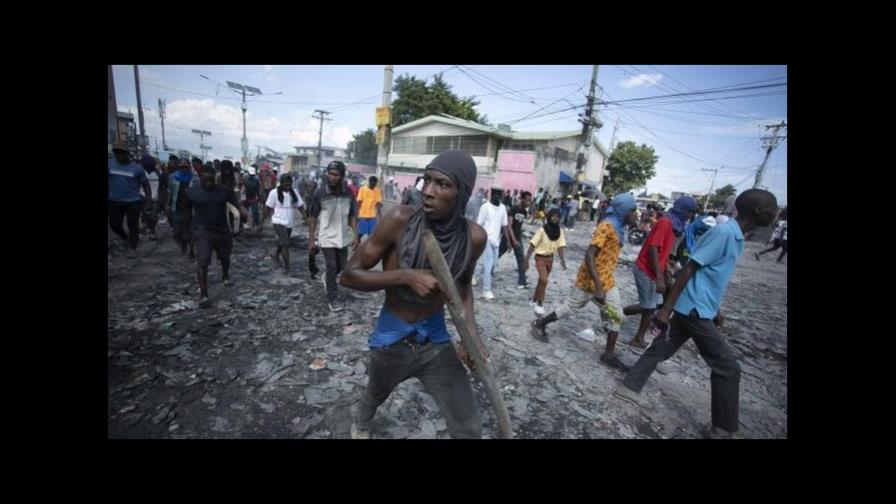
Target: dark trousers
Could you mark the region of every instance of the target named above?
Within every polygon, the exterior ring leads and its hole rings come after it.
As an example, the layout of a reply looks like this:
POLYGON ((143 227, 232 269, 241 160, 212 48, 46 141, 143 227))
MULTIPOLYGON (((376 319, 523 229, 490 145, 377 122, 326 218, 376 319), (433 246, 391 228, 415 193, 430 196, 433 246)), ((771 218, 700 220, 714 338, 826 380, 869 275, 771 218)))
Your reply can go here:
POLYGON ((109 201, 109 220, 110 226, 114 233, 126 241, 131 249, 136 249, 139 239, 139 222, 141 202, 135 202, 125 203, 109 201), (126 217, 128 232, 126 233, 123 228, 123 222, 126 217))
MULTIPOLYGON (((513 248, 514 254, 517 262, 518 278, 518 285, 525 285, 526 283, 525 264, 526 266, 525 256, 523 250, 523 245, 519 241, 517 247, 513 248)), ((498 259, 510 248, 507 240, 502 238, 499 248, 499 252, 498 259)), ((495 263, 497 266, 497 261, 495 263)))
POLYGON ((741 368, 729 346, 719 334, 712 320, 698 318, 693 311, 689 317, 676 312, 671 319, 668 336, 656 338, 627 374, 623 382, 626 387, 637 392, 641 390, 658 363, 671 357, 689 338, 693 338, 700 354, 711 369, 711 394, 712 424, 730 432, 737 432, 738 428, 739 387, 741 368))
POLYGON ((595 219, 595 215, 597 211, 597 209, 593 208, 590 211, 590 221, 592 221, 592 223, 595 219))
POLYGON ((347 261, 348 253, 348 247, 341 248, 322 248, 323 253, 326 261, 326 272, 325 281, 328 301, 331 302, 336 298, 337 292, 336 276, 343 271, 347 261))
POLYGON ((780 247, 782 250, 776 262, 780 262, 787 253, 787 240, 775 239, 771 248, 759 252, 759 255, 776 250, 780 247))
POLYGON ((259 207, 259 203, 257 201, 253 203, 247 203, 246 205, 249 209, 251 213, 252 219, 252 227, 256 227, 260 225, 259 207))
POLYGON ((420 346, 411 346, 403 340, 390 346, 372 349, 368 374, 368 384, 360 402, 356 423, 362 429, 367 429, 377 409, 400 383, 412 377, 419 379, 424 389, 435 401, 446 419, 446 426, 451 436, 456 439, 481 437, 482 423, 474 402, 470 381, 451 343, 440 344, 430 343, 420 346))

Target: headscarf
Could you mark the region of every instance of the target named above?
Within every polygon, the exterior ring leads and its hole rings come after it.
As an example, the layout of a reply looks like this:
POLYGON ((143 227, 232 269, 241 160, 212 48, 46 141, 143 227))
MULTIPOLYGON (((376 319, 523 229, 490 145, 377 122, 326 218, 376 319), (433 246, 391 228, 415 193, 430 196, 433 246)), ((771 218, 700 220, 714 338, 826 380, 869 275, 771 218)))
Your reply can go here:
POLYGON ((616 194, 610 201, 607 209, 603 216, 602 220, 608 220, 614 227, 621 245, 623 244, 625 221, 627 215, 636 208, 636 204, 634 196, 627 192, 616 194))
POLYGON ((548 237, 552 241, 556 241, 560 236, 561 231, 559 221, 556 225, 551 222, 551 217, 556 214, 559 218, 560 210, 555 208, 549 211, 545 220, 545 225, 544 223, 543 228, 548 237))
POLYGON ((676 236, 680 236, 684 231, 687 221, 685 218, 685 213, 693 213, 696 211, 698 204, 696 200, 689 196, 682 196, 675 200, 672 208, 668 214, 672 222, 674 234, 676 236))
POLYGON ((717 224, 716 220, 714 217, 707 215, 702 215, 693 220, 693 222, 686 226, 685 231, 686 246, 688 251, 691 256, 696 250, 697 239, 703 235, 707 231, 717 224))
POLYGON ((180 163, 178 169, 174 172, 174 176, 177 181, 181 184, 189 184, 193 176, 193 171, 191 167, 191 164, 184 159, 180 163), (181 170, 180 167, 185 167, 190 168, 187 170, 181 170))
MULTIPOLYGON (((445 258, 454 279, 458 281, 469 265, 472 254, 472 246, 469 236, 467 221, 464 215, 464 211, 472 193, 477 173, 475 163, 470 155, 460 150, 448 150, 435 157, 426 168, 437 170, 451 178, 458 187, 458 191, 453 210, 445 217, 438 221, 428 219, 423 212, 422 206, 418 206, 409 219, 399 244, 399 268, 431 269, 422 246, 422 234, 425 229, 431 230, 445 258)), ((411 302, 424 303, 428 301, 420 298, 409 289, 403 286, 396 290, 400 297, 411 302)))
MULTIPOLYGON (((288 181, 292 182, 291 176, 287 174, 283 174, 280 178, 280 184, 276 187, 278 200, 280 204, 283 204, 283 185, 288 181)), ((290 191, 291 199, 292 197, 291 204, 294 205, 298 205, 298 197, 293 186, 290 191)))

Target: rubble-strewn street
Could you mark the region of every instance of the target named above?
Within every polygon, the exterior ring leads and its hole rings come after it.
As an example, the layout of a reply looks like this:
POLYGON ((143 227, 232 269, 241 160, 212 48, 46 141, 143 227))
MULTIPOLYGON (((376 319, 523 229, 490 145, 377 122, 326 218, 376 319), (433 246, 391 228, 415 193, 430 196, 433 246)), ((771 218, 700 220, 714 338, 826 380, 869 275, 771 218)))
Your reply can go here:
MULTIPOLYGON (((212 308, 199 309, 195 263, 182 256, 165 224, 158 227, 159 242, 142 238, 135 259, 127 258, 117 243, 110 251, 108 266, 108 435, 113 438, 348 438, 352 414, 366 383, 367 337, 374 325, 385 294, 356 292, 340 287, 347 309, 335 315, 328 310, 320 277, 312 282, 307 267, 307 227, 299 227, 291 240, 292 276, 286 278, 271 258, 275 237, 268 221, 260 238, 246 232, 234 242, 230 287, 222 286, 217 260, 208 271, 212 308)), ((475 288, 476 320, 496 378, 502 386, 516 438, 699 438, 710 417, 710 372, 691 340, 657 370, 643 390, 656 407, 648 411, 614 398, 611 393, 623 374, 597 362, 605 341, 595 306, 548 326, 549 345, 531 338, 528 325, 535 317, 528 303, 538 277, 532 264, 528 273, 531 289, 517 290, 513 252, 502 256, 494 283, 495 301, 481 299, 481 286, 475 288)), ((748 242, 724 298, 722 312, 727 319, 723 331, 742 364, 739 438, 785 438, 787 434, 787 264, 776 264, 772 253, 757 262, 753 256, 764 244, 748 242)), ((434 402, 413 379, 402 384, 380 408, 371 426, 374 438, 449 438, 444 421, 434 402)), ((580 221, 568 234, 567 272, 556 261, 544 304, 548 312, 565 299, 588 245, 593 223, 580 221)), ((638 300, 631 267, 638 250, 626 244, 616 274, 624 306, 638 300)), ((637 327, 639 318, 628 318, 622 326, 617 352, 626 363, 633 364, 640 351, 628 345, 637 327)), ((472 380, 485 425, 484 438, 495 438, 497 424, 481 384, 472 380)), ((317 256, 319 269, 325 270, 323 255, 317 256)), ((538 227, 525 224, 524 231, 534 232, 538 227)), ((109 232, 109 242, 121 240, 109 232)))

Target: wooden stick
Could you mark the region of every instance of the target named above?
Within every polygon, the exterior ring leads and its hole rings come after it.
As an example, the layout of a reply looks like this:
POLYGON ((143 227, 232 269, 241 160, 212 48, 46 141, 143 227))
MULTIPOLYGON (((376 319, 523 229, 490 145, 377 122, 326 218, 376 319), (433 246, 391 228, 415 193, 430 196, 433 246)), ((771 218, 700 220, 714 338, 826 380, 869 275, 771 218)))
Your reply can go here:
POLYGON ((499 428, 499 437, 503 439, 510 439, 513 435, 511 428, 509 413, 503 400, 499 386, 491 374, 486 360, 484 347, 471 324, 465 317, 463 311, 464 305, 459 295, 456 284, 439 246, 432 232, 428 229, 423 232, 423 246, 434 275, 442 284, 450 301, 448 308, 451 317, 465 347, 475 363, 475 371, 484 385, 488 396, 494 408, 499 428))

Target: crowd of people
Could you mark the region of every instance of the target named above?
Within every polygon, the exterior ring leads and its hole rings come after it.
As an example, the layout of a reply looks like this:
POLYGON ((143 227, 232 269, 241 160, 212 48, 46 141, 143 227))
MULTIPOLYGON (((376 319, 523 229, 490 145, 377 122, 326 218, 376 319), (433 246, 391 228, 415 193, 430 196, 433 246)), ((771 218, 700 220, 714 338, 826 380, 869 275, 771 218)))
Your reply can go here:
POLYGON ((377 177, 351 181, 341 160, 330 163, 319 177, 280 173, 268 165, 243 167, 228 160, 207 162, 170 156, 166 165, 148 155, 132 162, 126 145, 115 144, 109 164, 109 221, 112 231, 123 240, 130 256, 139 244, 140 223, 154 241, 159 217, 165 218, 182 253, 196 263, 201 307, 209 306, 208 271, 214 251, 220 264, 222 284, 230 287, 230 259, 234 237, 246 230, 260 233, 269 217, 277 239, 271 259, 291 276, 290 242, 301 214, 308 234, 309 272, 317 278, 316 254, 323 253, 326 265, 322 286, 330 311, 341 312, 345 300, 338 286, 361 291, 386 291, 375 329, 368 337, 370 351, 369 379, 351 428, 353 438, 369 438, 371 418, 399 383, 416 376, 438 404, 453 438, 480 438, 482 424, 462 362, 474 366, 461 343, 455 354, 445 322, 446 289, 432 273, 421 242, 424 229, 433 232, 457 285, 470 331, 476 332, 474 287, 481 283, 484 302, 495 300, 492 283, 499 257, 511 249, 515 257, 517 289, 529 291, 534 316, 530 334, 548 345, 547 325, 566 317, 587 321, 586 305, 596 304, 607 342, 598 362, 626 373, 613 396, 643 407, 651 407, 640 393, 652 371, 691 337, 711 370, 712 421, 705 436, 726 439, 737 432, 740 366, 719 331, 723 319, 718 308, 739 256, 744 252, 744 233, 779 220, 772 247, 754 257, 782 248, 779 263, 787 249, 786 209, 779 217, 776 197, 767 191, 750 189, 737 196, 723 214, 704 213, 692 196, 679 197, 668 212, 651 206, 639 216, 634 197, 625 191, 610 198, 585 198, 581 193, 552 197, 548 191, 507 191, 497 183, 474 194, 477 169, 471 156, 454 149, 436 155, 412 187, 404 188, 399 204, 384 213, 383 200, 400 198, 393 178, 385 183, 385 199, 377 177), (570 291, 553 312, 545 313, 545 294, 555 255, 566 271, 567 234, 588 210, 590 221, 597 221, 570 291), (615 274, 627 230, 640 224, 647 235, 633 268, 638 303, 624 307, 615 274), (635 364, 624 363, 614 352, 624 316, 641 315, 633 345, 647 348, 635 364), (534 255, 538 280, 534 288, 526 279, 534 255), (542 224, 526 241, 523 226, 527 222, 542 224))

